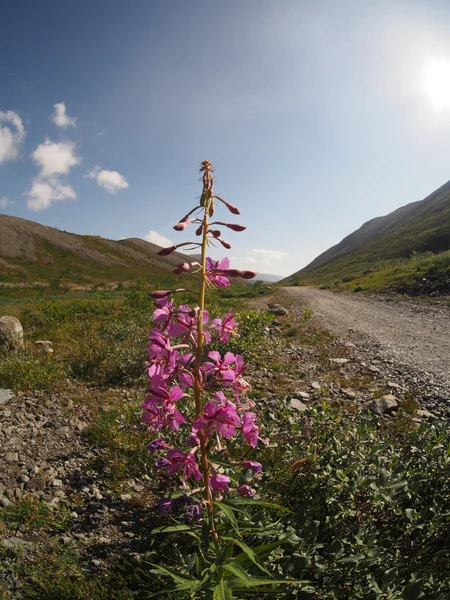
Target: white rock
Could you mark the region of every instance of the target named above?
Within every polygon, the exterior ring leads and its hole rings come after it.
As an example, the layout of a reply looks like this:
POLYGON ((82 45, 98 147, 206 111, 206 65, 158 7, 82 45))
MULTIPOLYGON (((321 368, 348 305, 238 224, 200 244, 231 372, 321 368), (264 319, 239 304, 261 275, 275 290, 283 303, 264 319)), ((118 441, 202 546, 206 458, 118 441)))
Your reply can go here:
POLYGON ((376 414, 381 415, 389 413, 397 409, 398 407, 398 402, 396 397, 391 395, 386 395, 382 397, 377 399, 376 399, 369 404, 369 409, 376 414))
POLYGON ((10 316, 2 316, 0 319, 0 344, 5 346, 12 350, 18 350, 23 348, 23 328, 20 322, 17 318, 10 316))
POLYGON ((290 406, 296 410, 300 412, 304 412, 304 411, 308 410, 308 408, 304 403, 297 399, 294 398, 290 400, 290 406))
POLYGON ((349 360, 351 359, 343 358, 330 358, 329 361, 334 364, 341 366, 346 364, 351 361, 349 360))
POLYGON ((9 389, 0 389, 0 405, 6 404, 9 400, 13 398, 15 395, 13 391, 9 389))

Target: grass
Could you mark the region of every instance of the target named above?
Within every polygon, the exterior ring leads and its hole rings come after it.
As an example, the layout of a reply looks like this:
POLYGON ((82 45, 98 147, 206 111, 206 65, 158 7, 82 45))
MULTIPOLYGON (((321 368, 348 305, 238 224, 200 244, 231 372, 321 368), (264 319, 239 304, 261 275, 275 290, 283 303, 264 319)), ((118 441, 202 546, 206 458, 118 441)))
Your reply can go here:
MULTIPOLYGON (((267 367, 270 377, 252 390, 252 399, 264 399, 258 406, 263 437, 271 439, 268 446, 257 450, 255 458, 264 464, 264 477, 256 484, 261 495, 282 505, 290 511, 278 524, 297 540, 294 547, 280 549, 272 564, 280 576, 309 580, 316 591, 307 596, 311 599, 405 600, 407 583, 418 579, 426 597, 444 600, 449 591, 448 520, 450 433, 446 423, 419 428, 412 420, 418 407, 415 396, 405 396, 399 416, 385 421, 367 418, 355 402, 330 403, 327 396, 337 384, 377 396, 388 391, 368 375, 355 373, 348 378, 328 358, 350 356, 350 350, 317 324, 309 308, 298 317, 280 317, 281 335, 278 342, 263 333, 272 319, 266 314, 246 309, 239 312, 241 335, 220 349, 242 353, 252 364, 267 367), (322 385, 306 414, 298 414, 289 407, 288 395, 318 375, 322 385), (313 372, 286 353, 293 343, 313 362, 313 372), (388 586, 386 573, 394 564, 398 568, 388 586), (266 396, 269 386, 274 398, 268 403, 266 396)), ((141 426, 140 405, 147 385, 143 363, 153 308, 145 286, 136 286, 117 295, 70 298, 13 304, 11 308, 23 321, 29 346, 24 353, 0 358, 0 387, 64 389, 66 376, 79 381, 78 402, 90 405, 92 420, 86 434, 88 443, 99 451, 87 470, 106 474, 113 497, 119 498, 130 479, 147 482, 144 491, 134 494, 123 518, 149 528, 172 521, 170 516, 153 512, 154 501, 168 484, 153 470, 146 446, 150 435, 141 426), (31 344, 36 338, 52 339, 56 351, 49 361, 31 344)), ((18 581, 15 592, 0 589, 1 600, 136 600, 164 586, 149 564, 161 559, 177 562, 189 550, 183 539, 144 537, 145 559, 139 564, 125 556, 110 556, 109 548, 102 548, 108 558, 100 571, 92 568, 93 547, 77 540, 63 545, 60 536, 70 528, 69 512, 62 501, 54 511, 46 503, 27 496, 0 510, 0 536, 9 538, 19 531, 33 543, 32 548, 15 554, 0 548, 2 576, 18 581)), ((239 294, 226 298, 218 294, 213 296, 211 317, 244 302, 239 294)), ((287 600, 302 598, 286 592, 287 600)), ((240 456, 242 447, 229 450, 240 456)))
POLYGON ((382 260, 375 259, 371 260, 367 257, 351 257, 338 259, 322 267, 308 273, 297 274, 282 282, 288 285, 317 285, 327 289, 355 292, 366 291, 375 292, 390 290, 413 294, 426 294, 432 292, 434 287, 439 293, 441 284, 443 291, 448 290, 450 275, 450 250, 435 254, 431 252, 421 253, 414 253, 408 257, 382 260))

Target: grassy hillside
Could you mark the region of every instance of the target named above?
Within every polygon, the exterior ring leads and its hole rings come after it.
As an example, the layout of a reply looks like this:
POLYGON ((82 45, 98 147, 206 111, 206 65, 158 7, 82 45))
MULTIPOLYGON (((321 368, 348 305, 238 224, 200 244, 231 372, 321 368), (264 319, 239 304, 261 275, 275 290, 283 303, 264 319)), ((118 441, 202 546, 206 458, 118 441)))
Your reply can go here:
POLYGON ((71 287, 97 285, 131 281, 144 277, 157 279, 160 283, 173 280, 172 273, 173 267, 186 259, 183 255, 175 253, 167 257, 158 257, 159 247, 143 240, 133 238, 117 241, 105 239, 98 236, 78 235, 57 230, 31 221, 0 214, 0 283, 26 286, 52 284, 56 281, 71 287))
POLYGON ((345 284, 351 289, 382 289, 389 287, 417 288, 417 280, 425 275, 442 280, 444 284, 435 285, 439 294, 450 288, 449 260, 447 252, 450 248, 450 181, 422 201, 414 202, 400 208, 386 216, 373 219, 322 254, 304 268, 285 279, 283 283, 289 285, 324 285, 328 287, 340 287, 345 284))

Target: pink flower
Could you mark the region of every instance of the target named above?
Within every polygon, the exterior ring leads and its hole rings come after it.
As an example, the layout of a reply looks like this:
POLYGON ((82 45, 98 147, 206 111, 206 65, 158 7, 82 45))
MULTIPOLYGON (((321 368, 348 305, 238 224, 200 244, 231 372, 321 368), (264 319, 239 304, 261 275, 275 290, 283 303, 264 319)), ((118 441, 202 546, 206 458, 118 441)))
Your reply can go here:
POLYGON ((251 470, 255 473, 260 473, 262 470, 262 464, 256 461, 249 460, 242 463, 242 466, 251 470))
POLYGON ((222 405, 218 405, 209 399, 204 406, 204 412, 202 416, 194 422, 193 427, 194 433, 202 429, 209 437, 215 431, 224 438, 228 439, 233 437, 236 431, 236 427, 241 423, 234 404, 229 401, 222 405))
POLYGON ((186 480, 192 477, 197 480, 202 480, 202 475, 198 468, 194 454, 189 453, 185 453, 177 449, 172 449, 167 452, 166 456, 170 464, 165 466, 167 475, 171 476, 180 471, 181 471, 183 479, 186 480))
POLYGON ((234 319, 234 315, 229 311, 222 320, 218 318, 213 320, 210 325, 211 329, 218 331, 220 341, 227 343, 230 334, 235 334, 235 330, 238 325, 234 319))
POLYGON ((149 358, 159 358, 163 356, 167 356, 168 353, 172 352, 172 349, 169 338, 162 335, 158 329, 154 328, 150 331, 150 339, 148 347, 149 358))
POLYGON ((259 428, 255 425, 256 415, 253 413, 249 412, 244 414, 242 420, 242 432, 244 437, 249 445, 255 448, 257 444, 259 432, 259 428))
POLYGON ((164 305, 156 309, 153 314, 153 317, 156 323, 165 329, 172 322, 173 314, 173 299, 169 302, 166 301, 164 305))
POLYGON ((157 450, 164 449, 166 449, 170 447, 165 441, 160 438, 154 440, 147 445, 148 449, 153 452, 157 450))
POLYGON ((213 283, 217 287, 228 287, 230 284, 229 280, 221 273, 224 269, 228 269, 230 265, 230 262, 228 258, 225 258, 219 261, 213 261, 209 256, 206 260, 206 275, 207 279, 213 283))
POLYGON ((221 379, 230 382, 234 381, 236 376, 234 369, 230 366, 235 363, 236 357, 231 352, 227 352, 223 358, 218 351, 210 351, 207 356, 215 362, 205 362, 203 366, 207 375, 210 376, 215 375, 216 379, 221 379))
POLYGON ((210 485, 212 490, 217 491, 225 491, 228 487, 230 482, 230 478, 228 476, 215 473, 210 479, 210 485))
POLYGON ((156 374, 152 379, 150 392, 141 405, 144 410, 143 417, 143 422, 154 427, 156 429, 160 429, 163 427, 167 427, 173 430, 177 431, 185 420, 174 404, 185 395, 180 387, 175 385, 168 391, 166 380, 156 374))
POLYGON ((246 485, 241 485, 236 491, 240 494, 249 497, 253 497, 256 495, 256 491, 251 488, 250 486, 246 485))

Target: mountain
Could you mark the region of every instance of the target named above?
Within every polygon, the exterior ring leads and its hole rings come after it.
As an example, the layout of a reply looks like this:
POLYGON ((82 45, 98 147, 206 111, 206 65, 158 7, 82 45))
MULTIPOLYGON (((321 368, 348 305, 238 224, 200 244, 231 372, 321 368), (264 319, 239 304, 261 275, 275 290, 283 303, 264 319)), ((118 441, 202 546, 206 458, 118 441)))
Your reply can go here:
POLYGON ((431 252, 439 253, 450 249, 450 181, 422 200, 414 202, 400 208, 385 216, 376 218, 367 222, 340 242, 323 253, 304 268, 283 280, 284 284, 309 283, 327 283, 338 278, 353 279, 361 275, 365 275, 378 268, 380 261, 405 258, 417 253, 431 252))
POLYGON ((250 282, 255 281, 261 281, 265 283, 274 283, 280 281, 283 277, 279 275, 262 273, 257 272, 255 278, 251 280, 250 281, 250 282))
POLYGON ((28 284, 39 282, 44 283, 57 279, 68 283, 89 284, 136 280, 142 277, 156 279, 160 281, 172 279, 172 271, 176 265, 187 260, 184 255, 177 253, 164 257, 157 256, 160 247, 137 238, 132 238, 115 241, 92 235, 79 235, 62 231, 20 218, 0 214, 0 282, 28 284))

